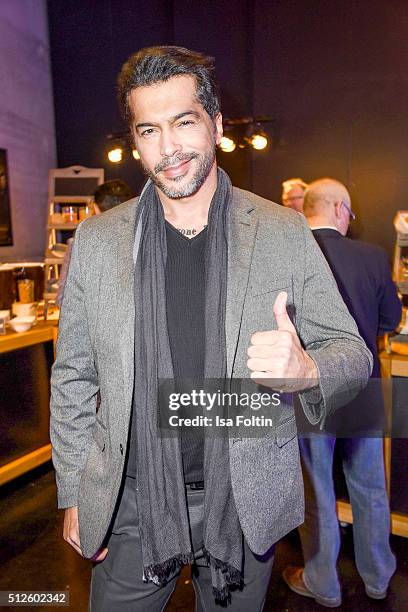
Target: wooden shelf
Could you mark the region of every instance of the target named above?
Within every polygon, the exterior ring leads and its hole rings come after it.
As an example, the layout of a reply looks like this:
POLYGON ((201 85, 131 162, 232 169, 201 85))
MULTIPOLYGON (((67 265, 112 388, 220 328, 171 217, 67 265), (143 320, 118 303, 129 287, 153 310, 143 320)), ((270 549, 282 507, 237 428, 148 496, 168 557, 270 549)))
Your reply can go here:
POLYGON ((0 353, 6 352, 22 348, 54 339, 54 333, 53 331, 57 323, 56 321, 38 321, 36 325, 26 332, 15 332, 9 328, 6 334, 0 336, 0 353))
MULTIPOLYGON (((72 237, 82 221, 92 215, 86 216, 82 213, 90 212, 93 207, 94 198, 93 191, 104 182, 104 168, 88 168, 77 165, 65 168, 49 169, 48 196, 48 214, 46 222, 45 280, 45 286, 49 288, 52 283, 57 282, 64 259, 53 256, 52 249, 59 242, 64 241, 59 232, 72 232, 67 235, 72 237), (72 207, 72 216, 64 212, 65 206, 72 207), (69 195, 62 195, 63 191, 68 191, 69 195), (88 206, 88 211, 80 209, 88 206), (69 222, 64 222, 65 218, 69 222)), ((55 301, 57 296, 56 292, 44 292, 44 317, 48 317, 48 301, 55 301)))
POLYGON ((93 196, 56 196, 52 197, 51 202, 59 204, 76 204, 80 205, 82 204, 86 204, 92 201, 93 200, 93 196))
POLYGON ((60 258, 57 258, 47 257, 44 259, 44 263, 50 265, 62 265, 64 261, 64 257, 60 258))
POLYGON ((63 230, 74 230, 78 227, 79 223, 79 222, 75 223, 70 223, 52 224, 48 224, 47 227, 48 229, 63 230))

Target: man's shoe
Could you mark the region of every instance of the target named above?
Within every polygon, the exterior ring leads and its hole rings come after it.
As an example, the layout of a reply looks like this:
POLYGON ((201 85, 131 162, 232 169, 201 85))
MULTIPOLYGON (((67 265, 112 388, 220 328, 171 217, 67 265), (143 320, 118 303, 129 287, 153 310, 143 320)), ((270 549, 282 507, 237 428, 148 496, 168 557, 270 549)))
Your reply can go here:
POLYGON ((383 591, 374 591, 365 586, 365 591, 367 596, 372 599, 379 600, 385 599, 387 596, 388 588, 383 591))
POLYGON ((291 590, 299 595, 315 599, 315 602, 325 607, 330 607, 332 608, 341 606, 341 597, 334 599, 323 598, 316 595, 307 588, 304 582, 303 575, 303 568, 289 566, 282 572, 283 579, 291 590))

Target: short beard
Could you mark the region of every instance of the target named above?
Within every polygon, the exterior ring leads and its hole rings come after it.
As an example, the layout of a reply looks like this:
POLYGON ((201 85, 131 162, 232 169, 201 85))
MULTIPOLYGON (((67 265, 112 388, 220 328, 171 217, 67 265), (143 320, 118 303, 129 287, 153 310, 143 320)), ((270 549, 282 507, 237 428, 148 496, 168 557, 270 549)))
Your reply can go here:
POLYGON ((176 156, 163 161, 155 167, 154 172, 144 167, 145 174, 149 177, 159 190, 163 192, 169 199, 179 199, 189 197, 193 195, 202 187, 210 172, 216 156, 215 149, 202 154, 194 153, 187 153, 176 156), (176 177, 172 179, 175 185, 171 187, 161 181, 157 174, 161 171, 168 167, 183 161, 189 161, 193 159, 197 159, 197 168, 190 182, 177 190, 176 183, 183 179, 183 177, 176 177))

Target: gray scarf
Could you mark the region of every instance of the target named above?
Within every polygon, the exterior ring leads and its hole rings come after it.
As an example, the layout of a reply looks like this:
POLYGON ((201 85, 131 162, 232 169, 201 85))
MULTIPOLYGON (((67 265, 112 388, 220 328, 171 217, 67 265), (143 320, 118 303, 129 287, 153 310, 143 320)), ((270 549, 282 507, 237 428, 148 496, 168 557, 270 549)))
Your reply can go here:
MULTIPOLYGON (((134 400, 137 483, 137 503, 140 520, 140 530, 145 580, 164 585, 183 564, 193 563, 194 557, 191 543, 182 464, 180 436, 162 437, 158 428, 158 394, 159 379, 173 379, 173 370, 167 326, 165 285, 166 239, 164 212, 155 188, 151 183, 143 193, 136 221, 136 231, 140 233, 140 243, 135 268, 135 385, 134 400)), ((211 570, 214 597, 225 604, 230 600, 230 588, 242 587, 242 534, 234 501, 230 477, 228 436, 205 435, 204 454, 204 476, 205 488, 203 530, 204 553, 211 570)), ((206 297, 205 310, 205 378, 226 379, 225 315, 227 282, 227 243, 230 205, 232 201, 232 185, 226 173, 218 168, 218 185, 209 210, 207 243, 205 258, 206 297)))

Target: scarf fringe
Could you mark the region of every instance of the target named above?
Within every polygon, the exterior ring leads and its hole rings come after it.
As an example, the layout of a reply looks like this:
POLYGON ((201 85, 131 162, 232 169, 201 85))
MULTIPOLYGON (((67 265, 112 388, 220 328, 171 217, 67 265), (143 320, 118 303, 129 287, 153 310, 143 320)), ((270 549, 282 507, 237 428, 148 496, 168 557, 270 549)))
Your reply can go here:
POLYGON ((220 588, 213 586, 213 593, 216 601, 223 605, 228 605, 231 601, 231 589, 242 589, 244 585, 243 578, 241 572, 231 565, 212 556, 207 549, 203 546, 203 555, 208 565, 221 572, 225 581, 225 585, 220 588))
POLYGON ((191 552, 186 554, 181 553, 173 557, 162 563, 152 564, 144 568, 145 577, 147 581, 151 581, 158 586, 164 586, 174 572, 181 568, 181 566, 193 563, 194 559, 194 554, 191 552))

